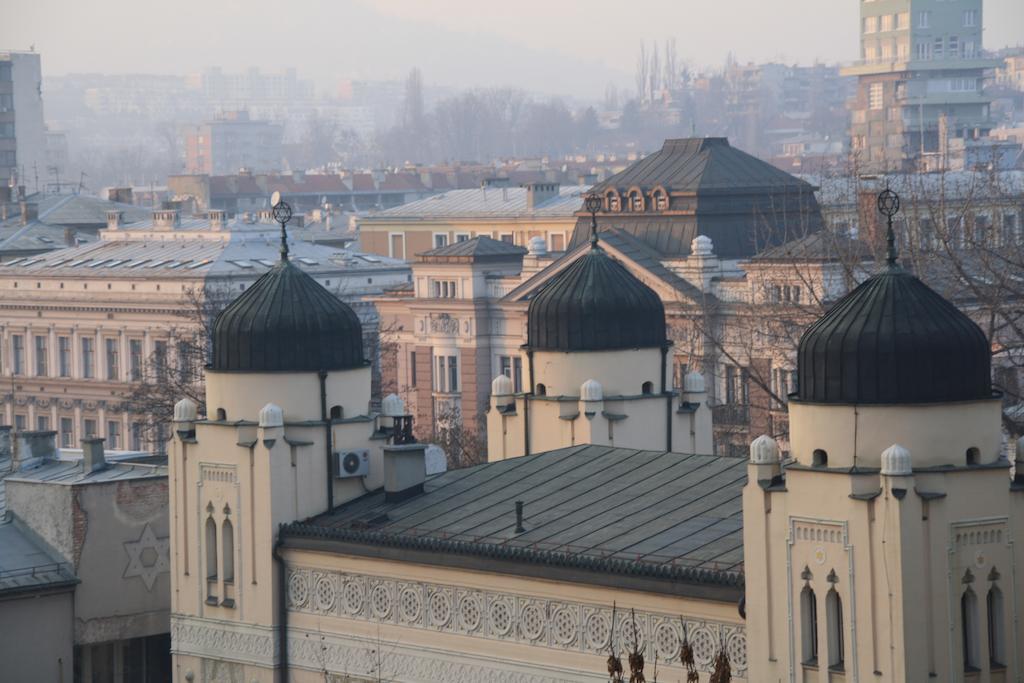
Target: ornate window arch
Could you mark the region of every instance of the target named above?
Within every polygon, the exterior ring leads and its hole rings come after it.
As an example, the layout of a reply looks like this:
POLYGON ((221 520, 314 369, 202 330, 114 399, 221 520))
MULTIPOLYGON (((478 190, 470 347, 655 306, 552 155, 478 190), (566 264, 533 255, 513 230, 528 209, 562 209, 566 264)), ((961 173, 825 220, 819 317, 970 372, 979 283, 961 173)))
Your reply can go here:
POLYGON ((224 509, 225 518, 222 524, 221 542, 222 556, 222 567, 223 579, 226 583, 234 581, 234 535, 233 524, 230 518, 230 508, 226 505, 224 509))
POLYGON ((664 211, 668 210, 670 203, 669 194, 663 186, 659 185, 653 189, 651 194, 652 202, 652 206, 655 211, 664 211))
POLYGON ((960 613, 961 619, 963 668, 966 673, 980 670, 979 661, 978 634, 978 609, 976 593, 968 586, 961 596, 960 613))
POLYGON ((802 661, 807 664, 816 664, 818 657, 818 624, 816 595, 808 582, 802 590, 800 596, 801 618, 802 661))
POLYGON ((1005 665, 1006 659, 1005 619, 1002 593, 999 587, 993 584, 986 595, 986 604, 988 635, 988 649, 990 665, 994 667, 1001 667, 1005 665))
POLYGON ((621 202, 621 198, 617 190, 610 188, 605 192, 605 207, 608 212, 621 212, 622 208, 621 202))
POLYGON ((217 526, 212 513, 207 516, 205 524, 205 535, 206 551, 205 555, 206 563, 206 576, 209 581, 216 581, 218 577, 217 552, 217 526))
POLYGON ((644 194, 642 190, 638 187, 633 187, 628 190, 627 195, 629 203, 629 212, 641 212, 645 211, 646 205, 644 194))
POLYGON ((844 620, 842 600, 835 588, 831 588, 826 597, 826 606, 828 625, 828 664, 830 669, 840 670, 844 669, 845 655, 844 620))

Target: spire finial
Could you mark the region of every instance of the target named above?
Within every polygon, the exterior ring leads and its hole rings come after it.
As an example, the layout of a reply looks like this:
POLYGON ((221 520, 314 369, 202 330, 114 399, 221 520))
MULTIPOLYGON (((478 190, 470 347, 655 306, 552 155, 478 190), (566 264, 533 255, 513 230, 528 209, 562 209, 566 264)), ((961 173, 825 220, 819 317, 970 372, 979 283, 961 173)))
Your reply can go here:
POLYGON ((286 226, 292 217, 292 209, 288 203, 280 199, 280 194, 276 191, 272 197, 272 213, 274 220, 280 224, 281 230, 281 241, 280 252, 282 261, 287 261, 289 252, 287 242, 286 226))
POLYGON ((603 202, 602 198, 598 194, 591 192, 586 195, 584 203, 585 209, 590 213, 591 217, 590 230, 591 230, 590 239, 590 243, 592 248, 596 247, 598 242, 597 229, 597 223, 596 216, 598 211, 602 208, 603 202))
POLYGON ((886 187, 878 196, 877 203, 879 212, 887 218, 887 231, 886 235, 887 249, 887 265, 891 268, 896 266, 898 256, 895 244, 895 235, 893 225, 893 217, 900 211, 900 203, 899 196, 894 191, 890 189, 887 181, 886 187))

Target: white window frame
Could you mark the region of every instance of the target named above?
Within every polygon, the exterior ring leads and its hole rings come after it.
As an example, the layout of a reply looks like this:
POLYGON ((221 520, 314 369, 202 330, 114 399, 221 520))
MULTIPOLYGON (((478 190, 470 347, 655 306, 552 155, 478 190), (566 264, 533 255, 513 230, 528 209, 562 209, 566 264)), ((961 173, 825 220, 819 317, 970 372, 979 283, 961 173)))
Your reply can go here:
POLYGON ((432 249, 441 248, 449 245, 450 244, 448 232, 433 232, 432 235, 432 249), (443 244, 438 242, 443 241, 443 244))
POLYGON ((388 232, 388 253, 390 258, 401 258, 402 260, 406 260, 406 256, 407 246, 404 232, 388 232), (403 252, 401 257, 395 256, 393 247, 394 243, 393 237, 396 236, 400 237, 403 252))

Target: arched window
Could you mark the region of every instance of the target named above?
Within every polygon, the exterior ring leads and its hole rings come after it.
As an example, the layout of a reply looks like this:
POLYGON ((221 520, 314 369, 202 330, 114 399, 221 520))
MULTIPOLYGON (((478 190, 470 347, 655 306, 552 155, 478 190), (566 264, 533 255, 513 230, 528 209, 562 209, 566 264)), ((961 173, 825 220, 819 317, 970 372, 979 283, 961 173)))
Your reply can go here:
POLYGON ((814 591, 809 586, 805 586, 802 591, 800 600, 801 608, 802 658, 805 664, 817 664, 818 652, 818 626, 816 597, 814 591))
POLYGON ((639 190, 634 190, 629 192, 629 210, 635 212, 643 212, 645 209, 645 203, 643 195, 639 190))
POLYGON ((829 669, 843 670, 845 661, 844 650, 844 632, 842 600, 834 588, 827 593, 826 604, 828 627, 829 669))
POLYGON ((341 405, 336 405, 331 407, 330 412, 330 419, 341 419, 343 416, 343 409, 341 405))
POLYGON ((222 551, 223 557, 222 561, 223 573, 224 582, 233 582, 234 578, 234 557, 233 526, 230 519, 225 519, 222 525, 222 551))
POLYGON ((224 408, 218 408, 216 411, 216 419, 219 421, 226 421, 226 412, 224 408))
POLYGON ((610 191, 606 194, 607 210, 611 212, 618 212, 621 210, 620 197, 615 191, 610 191))
POLYGON ((814 449, 812 457, 812 465, 816 467, 828 467, 828 455, 826 451, 822 449, 814 449))
POLYGON ((980 464, 980 449, 976 447, 972 447, 967 449, 965 454, 966 458, 966 464, 969 466, 977 465, 980 464))
POLYGON ((977 597, 969 587, 961 597, 962 652, 965 671, 979 671, 978 641, 977 597))
POLYGON ((217 531, 215 522, 212 517, 207 517, 206 526, 206 572, 208 580, 216 580, 218 575, 217 566, 217 531))
POLYGON ((642 384, 642 394, 653 394, 653 384, 651 381, 647 381, 642 384))
POLYGON ((535 389, 535 394, 539 396, 546 396, 546 386, 542 383, 537 383, 535 389))
POLYGON ((988 633, 988 643, 990 666, 996 668, 1005 666, 1005 644, 1003 598, 1001 591, 997 586, 992 586, 988 592, 986 600, 988 633))
POLYGON ((653 192, 654 206, 657 211, 666 211, 669 207, 669 199, 667 194, 662 188, 658 188, 653 192))

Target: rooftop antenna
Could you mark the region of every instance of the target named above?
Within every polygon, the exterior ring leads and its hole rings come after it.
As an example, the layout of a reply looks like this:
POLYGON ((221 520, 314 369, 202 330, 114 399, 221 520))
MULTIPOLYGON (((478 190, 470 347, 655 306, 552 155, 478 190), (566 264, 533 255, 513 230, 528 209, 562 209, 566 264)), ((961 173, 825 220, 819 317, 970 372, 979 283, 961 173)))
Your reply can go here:
POLYGON ((275 191, 271 197, 272 213, 274 220, 280 224, 281 230, 281 244, 280 249, 281 261, 288 261, 288 256, 289 252, 287 242, 286 226, 292 217, 292 210, 289 204, 281 199, 280 191, 275 191))
POLYGON ((893 217, 900 211, 900 201, 897 193, 891 190, 887 181, 886 188, 878 195, 877 204, 879 212, 887 218, 887 231, 886 235, 887 251, 887 256, 886 258, 887 266, 891 269, 896 267, 898 256, 895 244, 895 237, 893 225, 893 217))
POLYGON ((596 193, 591 192, 586 195, 584 203, 586 211, 590 213, 591 217, 590 230, 590 243, 592 248, 596 248, 598 243, 597 228, 597 223, 596 216, 598 211, 602 208, 603 202, 601 196, 596 193))

